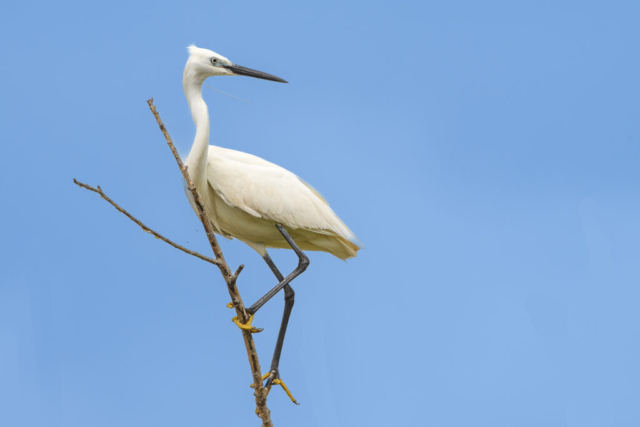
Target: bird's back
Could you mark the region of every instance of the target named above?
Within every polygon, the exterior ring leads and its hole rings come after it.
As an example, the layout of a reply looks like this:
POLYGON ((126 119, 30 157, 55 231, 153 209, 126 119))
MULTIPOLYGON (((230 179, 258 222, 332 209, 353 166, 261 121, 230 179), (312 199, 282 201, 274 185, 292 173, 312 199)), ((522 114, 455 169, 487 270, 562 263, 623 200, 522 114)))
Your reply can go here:
POLYGON ((349 229, 332 210, 324 198, 313 188, 290 171, 256 156, 238 151, 214 146, 210 146, 208 152, 207 178, 211 189, 212 209, 223 235, 240 239, 261 252, 262 247, 289 247, 273 224, 278 223, 286 227, 298 245, 304 250, 316 250, 328 252, 342 259, 354 257, 359 249, 363 246, 349 229))

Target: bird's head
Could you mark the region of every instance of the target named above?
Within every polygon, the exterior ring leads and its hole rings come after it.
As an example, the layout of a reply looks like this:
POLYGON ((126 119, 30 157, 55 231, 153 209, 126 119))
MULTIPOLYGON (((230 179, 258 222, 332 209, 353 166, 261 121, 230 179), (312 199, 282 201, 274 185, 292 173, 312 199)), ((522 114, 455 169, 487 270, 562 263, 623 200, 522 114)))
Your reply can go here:
POLYGON ((278 77, 272 75, 235 64, 225 57, 207 49, 201 48, 192 45, 188 47, 190 55, 184 70, 184 75, 185 79, 189 78, 202 83, 206 78, 213 76, 230 76, 239 75, 285 83, 289 83, 278 77))

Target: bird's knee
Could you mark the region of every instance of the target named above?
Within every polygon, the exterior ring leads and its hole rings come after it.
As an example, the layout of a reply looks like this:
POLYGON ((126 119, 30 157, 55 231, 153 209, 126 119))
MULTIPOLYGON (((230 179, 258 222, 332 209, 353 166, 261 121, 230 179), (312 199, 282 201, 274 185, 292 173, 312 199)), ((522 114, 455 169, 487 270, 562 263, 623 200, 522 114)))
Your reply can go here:
POLYGON ((286 286, 284 290, 285 296, 285 302, 292 301, 294 300, 295 294, 294 290, 290 286, 286 286))
POLYGON ((302 270, 303 272, 309 266, 310 262, 307 256, 303 253, 302 252, 300 258, 299 256, 299 261, 298 268, 302 270))

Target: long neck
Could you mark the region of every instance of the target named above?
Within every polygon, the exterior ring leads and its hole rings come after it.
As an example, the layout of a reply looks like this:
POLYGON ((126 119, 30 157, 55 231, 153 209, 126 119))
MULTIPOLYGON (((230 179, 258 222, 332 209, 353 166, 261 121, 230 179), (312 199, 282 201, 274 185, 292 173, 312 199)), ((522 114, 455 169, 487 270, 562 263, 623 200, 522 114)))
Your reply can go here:
POLYGON ((210 126, 209 117, 207 106, 202 97, 201 91, 203 80, 198 79, 185 73, 183 84, 184 91, 191 110, 193 119, 196 127, 196 135, 190 152, 185 164, 188 166, 190 175, 194 181, 197 187, 206 181, 206 170, 208 153, 210 126))

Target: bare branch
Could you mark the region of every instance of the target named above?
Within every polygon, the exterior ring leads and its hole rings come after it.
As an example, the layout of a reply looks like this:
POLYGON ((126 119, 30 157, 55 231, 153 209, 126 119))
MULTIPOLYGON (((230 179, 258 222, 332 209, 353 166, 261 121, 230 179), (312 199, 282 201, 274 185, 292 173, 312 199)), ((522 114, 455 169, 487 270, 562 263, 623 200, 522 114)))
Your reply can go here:
POLYGON ((146 232, 151 234, 158 239, 159 239, 179 250, 215 265, 219 265, 220 261, 211 258, 186 248, 164 237, 144 224, 121 207, 105 194, 99 186, 96 188, 90 186, 73 179, 75 184, 81 187, 94 192, 100 195, 105 200, 130 219, 142 228, 146 232))
MULTIPOLYGON (((186 253, 218 266, 226 283, 232 302, 232 306, 236 311, 238 320, 245 325, 249 318, 236 284, 237 279, 244 266, 240 265, 234 273, 231 272, 215 236, 211 220, 206 211, 201 197, 189 175, 187 168, 183 163, 155 107, 151 97, 147 102, 162 132, 192 195, 198 216, 203 225, 211 247, 215 255, 215 259, 210 258, 177 244, 151 229, 121 207, 106 195, 99 186, 95 188, 74 179, 74 183, 80 187, 96 193, 138 225, 145 231, 157 238, 186 253)), ((270 416, 270 411, 265 403, 269 391, 263 386, 261 370, 256 348, 250 331, 241 329, 252 373, 254 393, 256 404, 256 413, 262 420, 262 427, 273 427, 270 416)))
MULTIPOLYGON (((239 320, 243 324, 247 323, 248 317, 241 297, 236 285, 236 280, 242 269, 242 265, 232 274, 215 236, 211 221, 205 209, 202 199, 189 175, 187 168, 183 163, 164 124, 161 120, 151 97, 147 102, 171 150, 192 195, 198 216, 203 225, 211 247, 215 255, 218 266, 227 285, 228 290, 239 320)), ((253 383, 257 385, 254 394, 256 402, 256 414, 262 419, 262 427, 273 427, 270 416, 270 411, 265 403, 269 391, 263 386, 261 370, 256 348, 251 332, 242 329, 243 337, 252 373, 253 383)))

